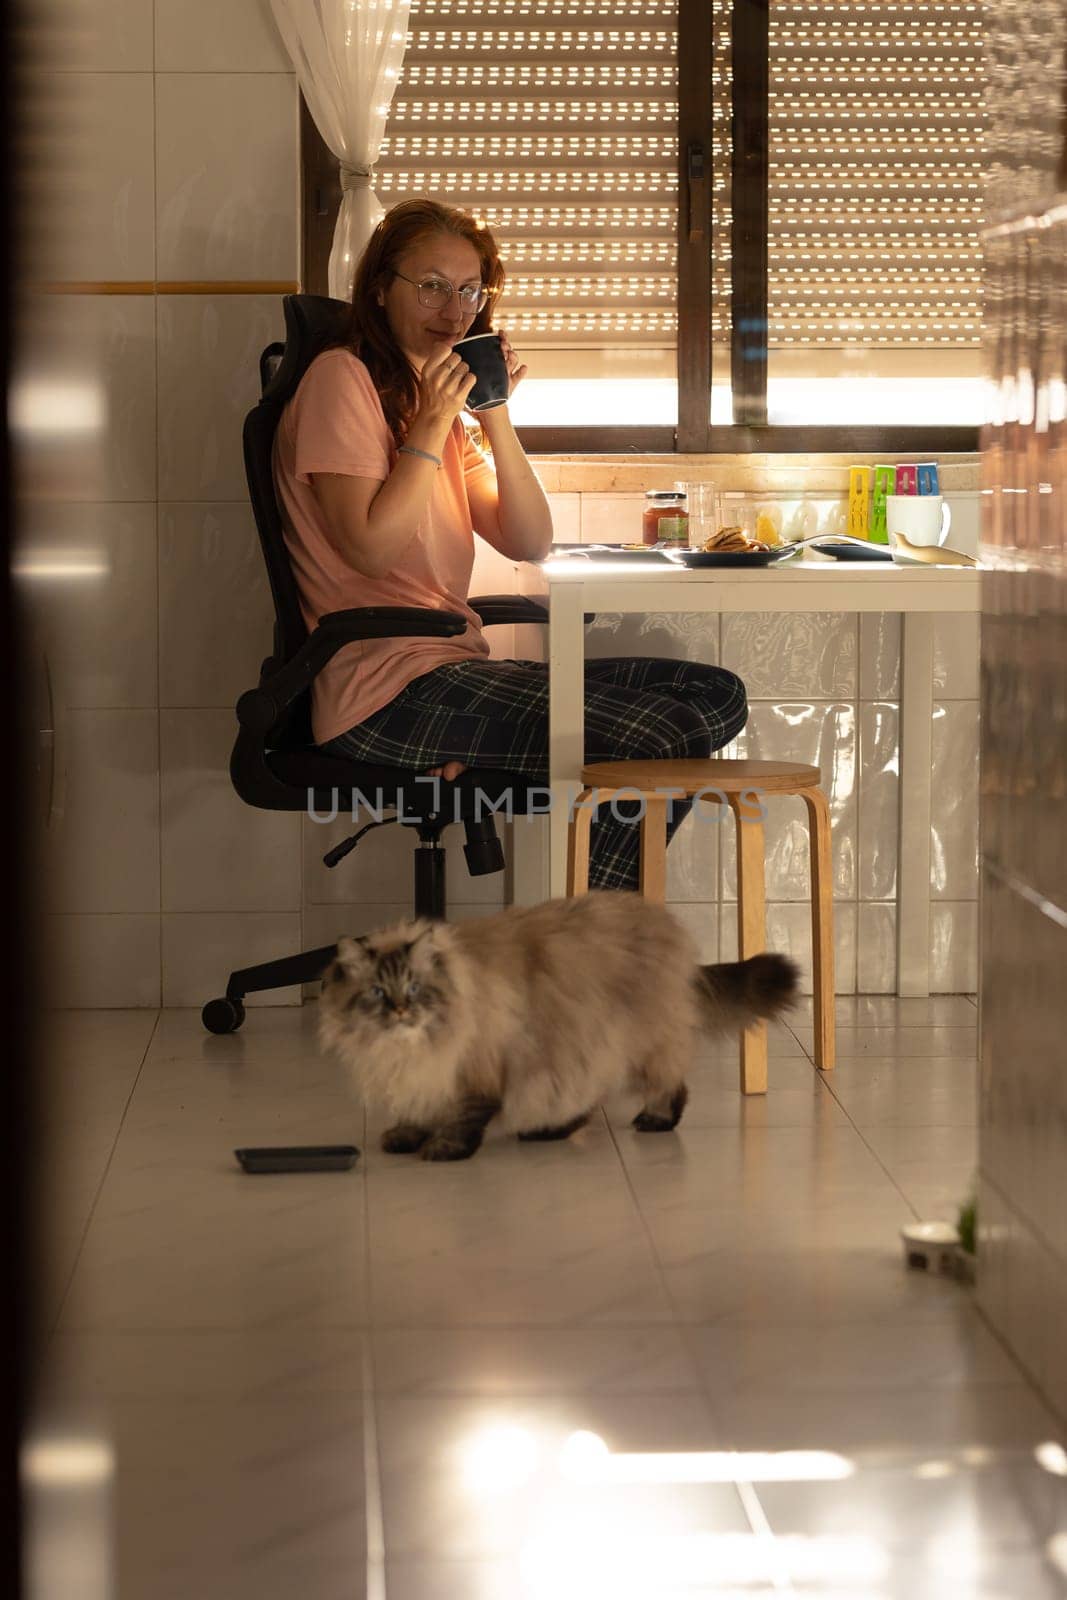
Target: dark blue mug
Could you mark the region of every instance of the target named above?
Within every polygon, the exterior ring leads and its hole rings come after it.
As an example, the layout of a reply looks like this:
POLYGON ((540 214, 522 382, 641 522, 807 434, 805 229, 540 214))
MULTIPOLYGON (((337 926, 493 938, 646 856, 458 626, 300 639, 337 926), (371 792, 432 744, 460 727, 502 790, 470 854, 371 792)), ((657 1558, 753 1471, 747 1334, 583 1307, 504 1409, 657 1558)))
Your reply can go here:
POLYGON ((466 406, 473 411, 488 409, 506 402, 509 396, 509 378, 498 332, 491 332, 462 339, 452 347, 475 375, 477 380, 466 401, 466 406))

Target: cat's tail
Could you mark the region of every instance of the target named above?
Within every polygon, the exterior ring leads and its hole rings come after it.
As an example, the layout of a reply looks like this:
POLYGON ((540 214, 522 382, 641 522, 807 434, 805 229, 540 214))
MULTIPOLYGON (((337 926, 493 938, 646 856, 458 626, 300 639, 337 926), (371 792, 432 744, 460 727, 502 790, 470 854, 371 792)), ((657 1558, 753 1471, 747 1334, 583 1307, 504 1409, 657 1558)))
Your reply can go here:
POLYGON ((698 968, 696 980, 702 1001, 702 1020, 706 1028, 715 1032, 730 1031, 750 1026, 757 1021, 774 1019, 790 1008, 797 998, 799 969, 791 959, 781 954, 765 952, 740 962, 705 965, 698 968))

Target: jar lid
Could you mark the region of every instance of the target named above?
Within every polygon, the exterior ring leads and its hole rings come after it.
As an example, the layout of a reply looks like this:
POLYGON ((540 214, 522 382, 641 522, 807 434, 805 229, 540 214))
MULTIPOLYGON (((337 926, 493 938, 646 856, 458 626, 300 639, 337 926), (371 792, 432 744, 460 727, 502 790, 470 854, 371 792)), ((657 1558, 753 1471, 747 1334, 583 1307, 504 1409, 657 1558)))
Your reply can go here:
POLYGON ((673 490, 665 491, 645 491, 645 498, 652 500, 668 501, 675 500, 685 500, 687 497, 685 491, 673 490))

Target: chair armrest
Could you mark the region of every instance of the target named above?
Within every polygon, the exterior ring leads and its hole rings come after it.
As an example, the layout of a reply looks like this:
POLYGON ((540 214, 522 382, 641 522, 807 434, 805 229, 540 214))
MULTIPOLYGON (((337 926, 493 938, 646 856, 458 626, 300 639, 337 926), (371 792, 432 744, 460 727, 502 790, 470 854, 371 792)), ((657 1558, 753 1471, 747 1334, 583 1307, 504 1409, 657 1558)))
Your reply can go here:
POLYGON ((338 650, 348 643, 373 638, 408 636, 454 637, 465 632, 468 621, 460 614, 423 608, 377 607, 348 609, 324 615, 296 654, 275 672, 264 678, 258 687, 242 694, 235 707, 241 727, 264 737, 277 724, 286 708, 301 694, 338 650))
POLYGON ((527 623, 548 623, 548 611, 545 606, 529 597, 511 594, 478 596, 467 602, 479 616, 484 626, 502 624, 527 623))

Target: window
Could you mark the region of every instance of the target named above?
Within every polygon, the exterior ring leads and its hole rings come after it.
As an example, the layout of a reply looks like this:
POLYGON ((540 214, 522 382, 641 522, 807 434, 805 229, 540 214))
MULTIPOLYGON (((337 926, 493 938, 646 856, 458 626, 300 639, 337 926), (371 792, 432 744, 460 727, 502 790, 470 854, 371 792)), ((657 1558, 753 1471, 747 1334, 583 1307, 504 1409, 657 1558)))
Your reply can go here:
MULTIPOLYGON (((531 363, 531 375, 515 398, 516 422, 534 450, 908 449, 918 422, 926 449, 974 449, 979 407, 980 12, 976 0, 533 0, 412 0, 409 42, 375 182, 383 205, 420 193, 456 202, 485 217, 500 242, 509 277, 500 320, 531 363)), ((323 289, 313 264, 328 248, 338 193, 335 163, 305 115, 305 284, 323 289)))
POLYGON ((977 427, 982 401, 979 362, 981 307, 982 100, 981 11, 975 0, 770 0, 769 5, 735 0, 732 44, 744 57, 734 78, 735 101, 749 112, 732 120, 744 148, 732 152, 733 175, 758 146, 759 186, 766 195, 764 237, 736 239, 733 263, 749 319, 735 346, 745 357, 713 392, 713 420, 780 424, 939 424, 946 416, 977 427))

